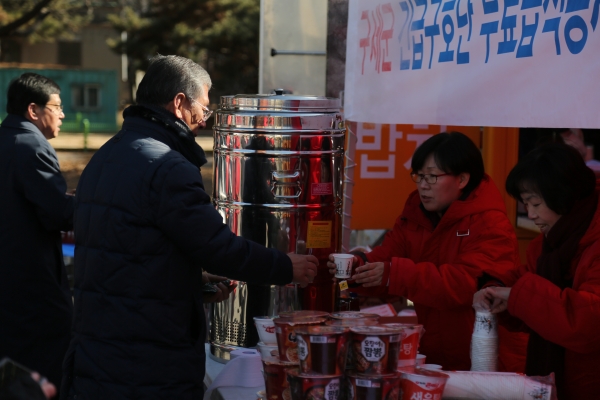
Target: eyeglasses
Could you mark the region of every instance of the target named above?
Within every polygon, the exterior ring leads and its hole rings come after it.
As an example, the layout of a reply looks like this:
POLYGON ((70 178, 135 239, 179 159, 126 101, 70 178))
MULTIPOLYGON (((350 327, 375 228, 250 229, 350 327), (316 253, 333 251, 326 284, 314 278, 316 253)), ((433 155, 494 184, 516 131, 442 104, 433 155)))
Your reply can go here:
POLYGON ((203 115, 202 120, 204 122, 208 120, 213 113, 214 112, 207 107, 198 102, 198 101, 191 98, 189 98, 191 101, 192 102, 199 104, 203 111, 203 115))
POLYGON ((49 103, 45 105, 42 105, 43 108, 46 108, 56 115, 60 116, 63 112, 63 105, 61 104, 51 104, 49 103), (58 110, 49 107, 48 106, 58 107, 58 110), (58 114, 57 112, 58 111, 58 114))
POLYGON ((436 174, 423 174, 411 173, 410 175, 412 180, 416 183, 420 183, 423 179, 429 184, 434 184, 437 182, 438 178, 443 176, 450 175, 452 175, 447 173, 435 175, 436 174))

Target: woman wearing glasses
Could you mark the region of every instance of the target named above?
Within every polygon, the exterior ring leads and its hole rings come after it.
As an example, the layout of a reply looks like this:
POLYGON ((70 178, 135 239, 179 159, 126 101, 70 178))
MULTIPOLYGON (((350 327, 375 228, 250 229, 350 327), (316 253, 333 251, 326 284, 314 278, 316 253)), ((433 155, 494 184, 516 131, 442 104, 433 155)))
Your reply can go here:
POLYGON ((541 235, 532 241, 527 250, 527 264, 518 269, 513 279, 503 281, 508 287, 489 287, 474 295, 474 306, 489 310, 494 313, 509 311, 500 315, 500 321, 531 332, 527 350, 526 375, 546 376, 553 372, 556 378, 559 399, 587 399, 598 398, 600 355, 600 215, 595 175, 586 165, 579 153, 569 146, 554 143, 542 146, 531 152, 512 170, 507 179, 506 188, 510 195, 524 202, 529 217, 540 229, 541 235))
MULTIPOLYGON (((470 370, 470 343, 474 322, 474 312, 472 308, 472 295, 492 276, 500 278, 518 263, 518 248, 514 230, 506 215, 504 202, 496 186, 485 173, 481 152, 469 138, 458 132, 436 134, 423 143, 414 153, 411 164, 411 176, 416 185, 416 190, 410 194, 403 211, 381 245, 366 254, 357 254, 355 258, 356 272, 352 279, 366 287, 376 287, 387 290, 388 294, 406 297, 414 303, 419 323, 424 325, 425 333, 421 340, 419 351, 427 356, 427 362, 441 365, 448 370, 470 370)), ((501 347, 504 370, 520 370, 524 357, 508 357, 501 347)))

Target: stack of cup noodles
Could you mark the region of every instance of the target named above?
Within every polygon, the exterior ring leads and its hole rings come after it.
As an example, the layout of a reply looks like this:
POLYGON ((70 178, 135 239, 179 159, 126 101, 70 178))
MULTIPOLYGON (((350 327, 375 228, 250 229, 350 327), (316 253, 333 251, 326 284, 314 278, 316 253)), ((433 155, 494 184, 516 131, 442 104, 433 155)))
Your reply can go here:
POLYGON ((378 325, 376 326, 359 326, 351 328, 351 369, 346 371, 346 388, 347 398, 351 400, 394 400, 399 398, 399 375, 397 371, 399 354, 403 335, 403 329, 378 325))
POLYGON ((331 314, 314 311, 297 311, 283 313, 273 320, 278 350, 275 357, 263 356, 266 396, 270 400, 389 400, 440 399, 447 376, 438 371, 415 368, 416 352, 422 330, 421 325, 401 324, 378 325, 379 315, 356 312, 343 312, 331 314), (411 347, 407 355, 412 362, 400 369, 398 365, 406 336, 411 347))
POLYGON ((498 343, 497 323, 496 316, 490 313, 477 311, 475 321, 471 344, 471 371, 477 371, 492 372, 497 371, 498 343))
POLYGON ((291 311, 280 313, 280 317, 272 319, 275 326, 275 333, 278 350, 272 353, 277 356, 263 358, 263 364, 267 399, 272 400, 293 400, 289 382, 287 377, 289 372, 293 370, 297 370, 299 366, 298 347, 295 330, 300 328, 323 325, 330 315, 326 312, 314 311, 291 311))
POLYGON ((305 400, 320 399, 335 400, 342 399, 342 384, 345 367, 349 328, 333 326, 308 326, 296 329, 298 357, 300 361, 300 369, 288 371, 288 379, 291 391, 291 399, 296 400, 305 400))

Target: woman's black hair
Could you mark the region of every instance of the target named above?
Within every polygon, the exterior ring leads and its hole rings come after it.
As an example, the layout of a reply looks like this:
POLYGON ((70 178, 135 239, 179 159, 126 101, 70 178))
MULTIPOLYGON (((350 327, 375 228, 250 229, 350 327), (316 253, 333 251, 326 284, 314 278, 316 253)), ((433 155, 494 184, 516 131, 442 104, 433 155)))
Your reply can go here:
POLYGON ((506 181, 506 190, 514 199, 521 200, 521 193, 528 192, 540 195, 550 209, 560 215, 564 215, 571 211, 576 201, 591 195, 595 191, 596 180, 594 172, 587 167, 579 152, 570 146, 559 143, 547 143, 533 150, 524 157, 510 172, 506 181))
POLYGON ((479 185, 484 176, 484 168, 483 159, 480 151, 470 138, 459 132, 452 132, 448 133, 442 133, 435 135, 424 142, 417 148, 412 158, 411 165, 412 172, 415 173, 423 167, 428 156, 432 154, 439 169, 447 173, 458 175, 465 172, 470 174, 469 182, 463 190, 463 193, 469 193, 479 185))

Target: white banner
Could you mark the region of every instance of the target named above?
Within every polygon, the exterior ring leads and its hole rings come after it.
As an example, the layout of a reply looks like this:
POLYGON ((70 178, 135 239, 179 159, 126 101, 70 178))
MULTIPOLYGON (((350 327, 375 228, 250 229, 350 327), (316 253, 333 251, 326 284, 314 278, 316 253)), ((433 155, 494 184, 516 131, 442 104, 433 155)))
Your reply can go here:
POLYGON ((426 124, 472 126, 600 128, 600 33, 599 18, 600 0, 350 0, 348 26, 345 95, 345 113, 348 120, 389 124, 426 124))

